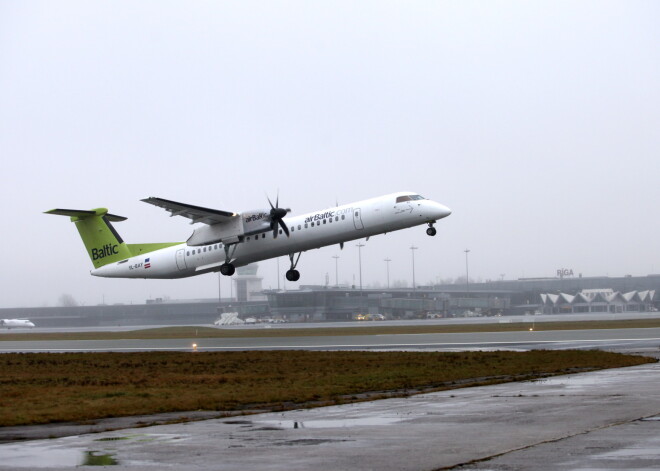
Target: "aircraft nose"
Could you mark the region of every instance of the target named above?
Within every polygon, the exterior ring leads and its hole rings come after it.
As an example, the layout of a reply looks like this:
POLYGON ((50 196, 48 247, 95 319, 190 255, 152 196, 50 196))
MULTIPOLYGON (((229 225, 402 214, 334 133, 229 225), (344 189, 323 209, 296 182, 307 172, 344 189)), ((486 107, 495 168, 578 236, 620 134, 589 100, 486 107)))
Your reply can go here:
POLYGON ((435 218, 440 219, 448 216, 452 213, 451 209, 446 206, 439 203, 435 203, 434 208, 435 218))

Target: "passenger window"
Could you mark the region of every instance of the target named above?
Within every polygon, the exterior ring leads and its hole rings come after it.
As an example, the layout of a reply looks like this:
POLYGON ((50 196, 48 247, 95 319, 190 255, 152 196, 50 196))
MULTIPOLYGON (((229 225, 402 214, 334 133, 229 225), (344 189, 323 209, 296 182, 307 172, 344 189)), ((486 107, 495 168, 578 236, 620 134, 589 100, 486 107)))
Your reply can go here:
POLYGON ((336 222, 340 219, 339 218, 338 216, 335 216, 335 220, 336 222))
POLYGON ((355 215, 355 217, 358 217, 359 214, 356 210, 355 215))
POLYGON ((341 218, 343 221, 345 219, 345 215, 342 215, 341 218))
POLYGON ((293 225, 290 229, 291 233, 292 232, 294 231, 294 227, 293 225))
POLYGON ((311 227, 314 227, 315 223, 313 222, 311 222, 311 227))
POLYGON ((298 230, 301 230, 301 225, 298 225, 298 230))
POLYGON ((304 226, 306 228, 308 228, 308 223, 305 223, 304 226))
POLYGON ((280 228, 279 233, 279 235, 282 235, 283 232, 280 228))
POLYGON ((332 218, 329 218, 328 222, 330 223, 334 220, 332 218))
POLYGON ((207 248, 205 247, 204 246, 203 251, 206 252, 207 248))
POLYGON ((187 256, 190 256, 190 252, 188 250, 186 253, 187 256))
POLYGON ((326 219, 323 219, 323 224, 326 224, 327 223, 326 219))

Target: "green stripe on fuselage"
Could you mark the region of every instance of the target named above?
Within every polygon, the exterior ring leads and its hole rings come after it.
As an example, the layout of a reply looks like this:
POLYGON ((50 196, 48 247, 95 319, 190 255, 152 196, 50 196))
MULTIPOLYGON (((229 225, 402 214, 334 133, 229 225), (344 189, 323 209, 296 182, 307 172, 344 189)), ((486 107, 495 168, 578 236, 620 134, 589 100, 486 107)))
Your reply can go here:
POLYGON ((174 242, 170 243, 156 243, 134 244, 127 244, 128 247, 133 256, 149 253, 157 250, 183 244, 181 242, 174 242))

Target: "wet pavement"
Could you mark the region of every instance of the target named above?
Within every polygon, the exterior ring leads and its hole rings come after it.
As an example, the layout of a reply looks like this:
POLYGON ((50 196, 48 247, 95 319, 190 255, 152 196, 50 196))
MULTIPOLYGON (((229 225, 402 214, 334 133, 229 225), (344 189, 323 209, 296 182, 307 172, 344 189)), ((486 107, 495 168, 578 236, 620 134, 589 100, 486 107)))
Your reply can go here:
POLYGON ((339 406, 191 422, 0 445, 0 469, 35 469, 68 470, 78 466, 108 466, 112 469, 277 470, 433 470, 447 468, 484 470, 549 469, 658 469, 660 465, 660 363, 628 368, 562 376, 543 380, 470 388, 339 406))
POLYGON ((628 329, 592 329, 580 330, 488 332, 453 333, 402 334, 317 336, 245 338, 135 339, 96 340, 0 341, 0 352, 46 352, 171 351, 192 351, 194 343, 196 351, 286 350, 421 350, 454 351, 494 349, 519 350, 546 349, 589 349, 594 348, 620 351, 623 347, 638 350, 648 348, 658 351, 660 341, 660 328, 632 328, 628 329))

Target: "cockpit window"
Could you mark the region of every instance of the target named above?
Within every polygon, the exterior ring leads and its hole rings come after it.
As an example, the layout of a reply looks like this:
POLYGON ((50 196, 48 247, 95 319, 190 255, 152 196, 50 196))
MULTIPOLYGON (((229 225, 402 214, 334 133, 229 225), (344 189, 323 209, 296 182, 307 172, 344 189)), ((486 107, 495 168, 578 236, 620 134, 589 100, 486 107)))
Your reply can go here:
POLYGON ((407 201, 416 200, 424 200, 425 198, 420 195, 403 195, 405 196, 400 196, 396 198, 396 203, 399 203, 407 201))

